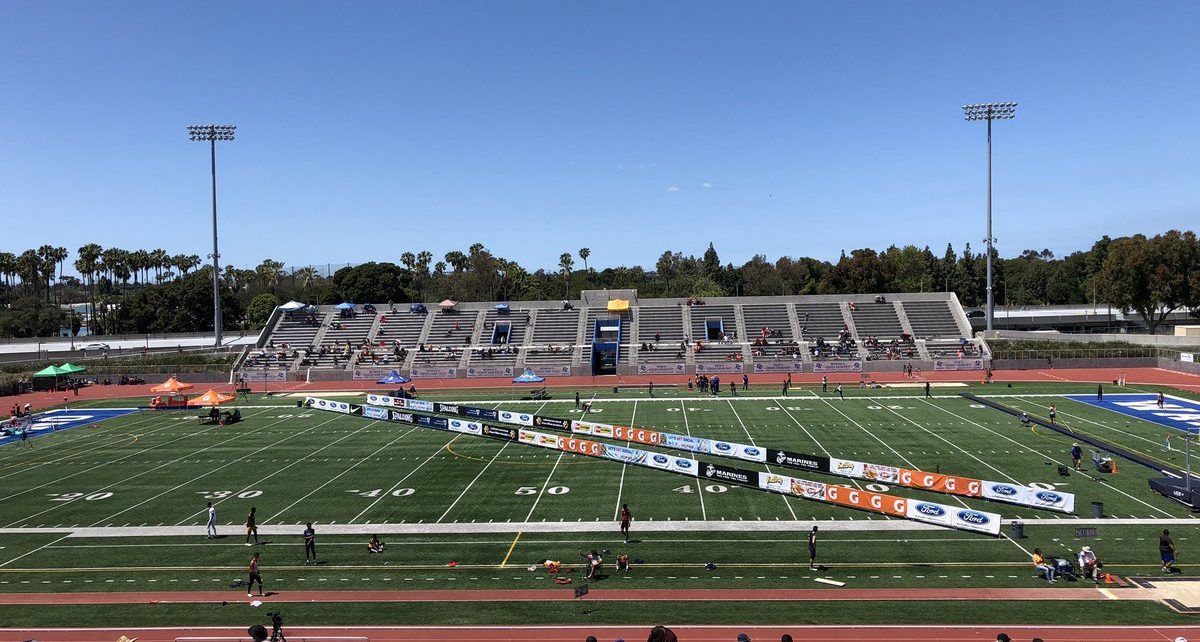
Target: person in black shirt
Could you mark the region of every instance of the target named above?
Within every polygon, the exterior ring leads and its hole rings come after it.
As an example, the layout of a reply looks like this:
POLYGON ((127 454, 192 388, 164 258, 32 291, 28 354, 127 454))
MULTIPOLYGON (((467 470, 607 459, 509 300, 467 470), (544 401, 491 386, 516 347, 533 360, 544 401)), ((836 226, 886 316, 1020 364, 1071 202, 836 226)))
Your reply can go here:
POLYGON ((808 536, 808 548, 810 560, 810 570, 817 570, 816 567, 815 562, 817 551, 816 547, 818 527, 817 526, 813 526, 811 531, 808 536))
POLYGON ((317 557, 315 551, 315 531, 310 521, 303 533, 305 552, 306 564, 317 562, 317 557))
POLYGON ((1160 537, 1159 542, 1160 557, 1162 562, 1162 571, 1168 573, 1172 573, 1175 560, 1176 549, 1173 541, 1169 534, 1169 530, 1164 529, 1160 537))

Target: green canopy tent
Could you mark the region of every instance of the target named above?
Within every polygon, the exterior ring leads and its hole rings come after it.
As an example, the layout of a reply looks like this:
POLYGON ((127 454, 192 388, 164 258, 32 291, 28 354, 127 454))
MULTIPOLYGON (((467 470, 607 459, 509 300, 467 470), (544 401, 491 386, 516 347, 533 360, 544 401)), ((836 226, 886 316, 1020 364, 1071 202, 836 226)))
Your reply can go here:
POLYGON ((86 372, 86 368, 68 363, 65 363, 59 367, 60 374, 67 374, 65 375, 76 374, 86 372))
POLYGON ((66 373, 58 366, 51 365, 33 374, 33 390, 47 390, 56 388, 61 378, 66 376, 66 373))

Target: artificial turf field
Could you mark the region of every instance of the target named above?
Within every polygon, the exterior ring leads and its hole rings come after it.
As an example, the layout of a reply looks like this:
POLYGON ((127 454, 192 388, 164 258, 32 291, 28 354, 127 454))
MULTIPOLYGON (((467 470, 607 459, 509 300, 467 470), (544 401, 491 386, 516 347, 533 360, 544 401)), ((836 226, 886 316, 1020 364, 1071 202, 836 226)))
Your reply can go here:
MULTIPOLYGON (((1023 541, 935 529, 809 501, 509 443, 296 408, 296 398, 256 396, 239 402, 245 421, 226 427, 199 426, 192 413, 143 412, 34 438, 33 450, 6 444, 0 455, 0 592, 224 589, 242 574, 249 555, 241 525, 253 505, 261 526, 288 532, 260 536, 267 589, 555 588, 551 575, 525 568, 548 558, 574 563, 582 549, 606 549, 642 560, 629 574, 612 574, 594 588, 812 588, 817 577, 841 581, 854 588, 1041 587, 1027 560, 1033 547, 1064 554, 1083 545, 1075 530, 1093 500, 1103 502, 1107 521, 1088 539, 1111 571, 1125 576, 1157 574, 1157 533, 1170 526, 1186 566, 1193 527, 1187 509, 1147 490, 1149 470, 1125 461, 1115 476, 1086 471, 1059 478, 1057 464, 1066 462, 1070 439, 1044 429, 1023 428, 1012 416, 961 399, 959 392, 975 392, 1037 415, 1056 402, 1061 423, 1180 466, 1182 454, 1164 451, 1162 437, 1169 429, 1063 398, 1063 394, 1095 392, 1086 385, 1017 384, 934 388, 935 399, 925 400, 919 389, 847 389, 844 398, 799 388, 784 400, 774 387, 714 398, 674 389, 593 395, 592 420, 1007 482, 1044 484, 1076 494, 1076 516, 971 499, 962 503, 1027 523, 1023 541), (818 548, 823 570, 809 571, 803 538, 811 520, 826 525, 818 548), (308 520, 317 527, 320 564, 305 567, 299 533, 308 520), (635 518, 633 543, 624 546, 612 522, 621 503, 629 503, 635 518), (203 539, 205 502, 216 503, 222 538, 203 539), (389 548, 382 556, 365 553, 366 535, 377 529, 389 548), (84 527, 147 527, 133 536, 111 537, 119 531, 64 531, 84 527)), ((556 391, 549 402, 516 402, 508 390, 434 393, 428 397, 576 418, 572 391, 556 391)), ((893 487, 886 492, 958 505, 950 496, 893 487)), ((554 608, 525 609, 528 622, 554 621, 554 608)), ((959 621, 928 603, 928 621, 959 621)), ((807 474, 811 479, 856 485, 852 480, 807 474)), ((340 392, 338 400, 363 401, 340 392)))

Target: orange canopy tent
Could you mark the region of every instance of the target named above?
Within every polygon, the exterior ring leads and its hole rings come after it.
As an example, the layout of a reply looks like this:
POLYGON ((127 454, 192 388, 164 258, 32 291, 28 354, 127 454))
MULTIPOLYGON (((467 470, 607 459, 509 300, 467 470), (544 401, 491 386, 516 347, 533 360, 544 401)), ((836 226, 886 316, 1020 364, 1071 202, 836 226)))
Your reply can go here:
POLYGON ((151 393, 167 393, 171 395, 177 394, 191 389, 195 386, 191 384, 181 382, 174 377, 170 377, 166 382, 151 388, 151 393))
POLYGON ((236 400, 236 395, 228 395, 219 393, 211 389, 202 395, 188 400, 188 406, 216 406, 236 400))

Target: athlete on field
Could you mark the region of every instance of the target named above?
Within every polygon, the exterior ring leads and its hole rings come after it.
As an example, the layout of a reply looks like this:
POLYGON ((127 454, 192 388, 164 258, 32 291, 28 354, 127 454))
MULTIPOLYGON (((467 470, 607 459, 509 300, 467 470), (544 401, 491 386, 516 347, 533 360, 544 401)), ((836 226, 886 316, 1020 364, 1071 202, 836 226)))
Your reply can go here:
POLYGON ((632 515, 627 503, 623 504, 619 516, 620 530, 624 538, 625 545, 629 543, 629 530, 632 519, 632 515))

